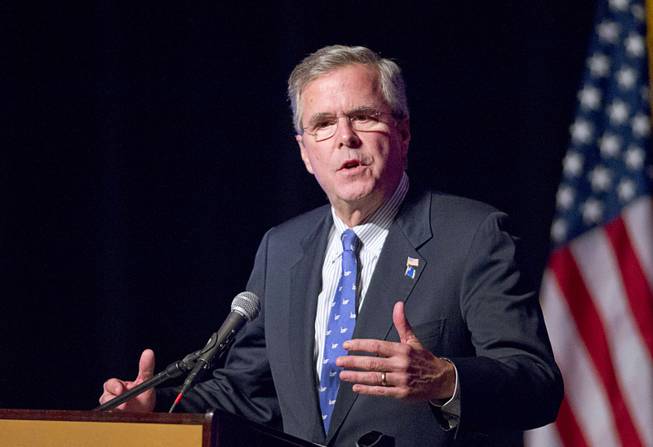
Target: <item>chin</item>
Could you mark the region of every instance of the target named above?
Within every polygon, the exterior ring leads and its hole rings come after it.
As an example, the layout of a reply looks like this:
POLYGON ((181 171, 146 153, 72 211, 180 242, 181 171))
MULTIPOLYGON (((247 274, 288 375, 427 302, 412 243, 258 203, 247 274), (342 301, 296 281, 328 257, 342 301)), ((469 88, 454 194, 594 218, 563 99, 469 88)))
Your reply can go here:
POLYGON ((375 189, 373 184, 369 184, 365 185, 351 185, 348 187, 342 188, 338 191, 337 196, 340 200, 353 203, 358 202, 374 195, 375 189))

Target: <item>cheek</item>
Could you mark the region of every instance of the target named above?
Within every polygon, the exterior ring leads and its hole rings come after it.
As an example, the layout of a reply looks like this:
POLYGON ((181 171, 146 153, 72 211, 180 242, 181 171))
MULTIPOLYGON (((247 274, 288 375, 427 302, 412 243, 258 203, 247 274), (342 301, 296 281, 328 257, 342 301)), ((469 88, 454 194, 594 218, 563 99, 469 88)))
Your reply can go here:
POLYGON ((394 147, 394 149, 385 148, 384 151, 377 154, 376 166, 375 170, 378 175, 383 175, 385 173, 393 172, 404 169, 404 158, 399 147, 394 147))
POLYGON ((319 153, 315 153, 310 157, 310 161, 315 171, 319 172, 323 169, 322 168, 323 161, 319 153))
POLYGON ((325 178, 328 174, 327 164, 324 157, 322 155, 315 153, 310 157, 310 161, 313 173, 318 180, 325 178))
POLYGON ((390 165, 394 163, 395 159, 400 158, 399 149, 390 142, 384 141, 377 145, 377 149, 374 155, 378 162, 386 168, 390 165))

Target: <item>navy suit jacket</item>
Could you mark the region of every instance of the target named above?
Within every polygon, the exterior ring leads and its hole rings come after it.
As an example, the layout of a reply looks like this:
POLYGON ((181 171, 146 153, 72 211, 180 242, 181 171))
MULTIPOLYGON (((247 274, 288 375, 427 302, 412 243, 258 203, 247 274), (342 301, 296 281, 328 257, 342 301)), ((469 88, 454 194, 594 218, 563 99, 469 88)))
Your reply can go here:
MULTIPOLYGON (((270 230, 261 242, 247 288, 262 298, 262 311, 256 320, 248 324, 230 351, 224 368, 216 369, 210 379, 197 385, 186 397, 182 406, 187 412, 219 408, 265 424, 280 424, 287 433, 322 444, 353 446, 360 436, 374 430, 394 438, 395 446, 506 445, 519 439, 520 431, 554 421, 562 396, 562 379, 554 361, 536 294, 519 269, 517 244, 506 228, 506 215, 476 201, 435 193, 409 194, 390 229, 357 320, 353 338, 369 338, 398 341, 398 335, 392 323, 392 308, 397 299, 405 302, 406 315, 421 343, 436 355, 452 359, 458 371, 461 394, 461 419, 457 430, 446 431, 441 428, 439 411, 425 402, 405 402, 394 399, 353 394, 350 384, 341 383, 329 433, 324 433, 320 416, 314 356, 314 325, 318 293, 321 289, 321 270, 332 220, 329 206, 318 208, 270 230), (407 257, 420 259, 414 279, 405 275, 407 257)), ((158 398, 168 400, 171 394, 160 391, 158 398)))

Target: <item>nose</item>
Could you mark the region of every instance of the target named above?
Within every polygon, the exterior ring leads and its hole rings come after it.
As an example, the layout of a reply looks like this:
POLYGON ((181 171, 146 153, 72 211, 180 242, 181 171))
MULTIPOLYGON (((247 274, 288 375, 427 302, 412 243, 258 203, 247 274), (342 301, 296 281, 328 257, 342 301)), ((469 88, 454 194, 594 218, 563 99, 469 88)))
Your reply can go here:
POLYGON ((344 116, 339 118, 338 126, 336 130, 337 134, 338 148, 346 147, 351 148, 356 148, 361 145, 361 141, 358 135, 354 130, 350 120, 344 116))

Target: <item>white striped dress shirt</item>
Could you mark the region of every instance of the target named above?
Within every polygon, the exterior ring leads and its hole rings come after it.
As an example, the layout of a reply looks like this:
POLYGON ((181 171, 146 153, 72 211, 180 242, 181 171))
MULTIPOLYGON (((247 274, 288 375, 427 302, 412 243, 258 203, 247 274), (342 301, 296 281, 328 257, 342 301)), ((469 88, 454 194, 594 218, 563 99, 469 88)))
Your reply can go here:
MULTIPOLYGON (((373 213, 366 223, 352 228, 360 240, 360 248, 358 254, 359 269, 358 288, 360 292, 358 311, 362 308, 365 296, 390 227, 394 220, 399 208, 407 193, 409 185, 408 177, 404 172, 399 184, 392 197, 373 213)), ((342 233, 348 228, 337 216, 333 207, 331 210, 334 223, 330 230, 325 258, 322 270, 322 289, 319 293, 315 323, 315 342, 314 356, 318 380, 321 373, 324 348, 324 342, 330 309, 329 302, 333 297, 341 275, 341 257, 343 252, 341 238, 342 233)))

